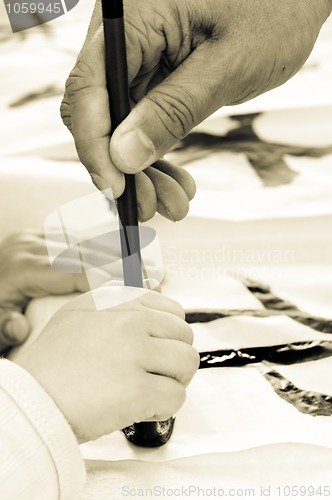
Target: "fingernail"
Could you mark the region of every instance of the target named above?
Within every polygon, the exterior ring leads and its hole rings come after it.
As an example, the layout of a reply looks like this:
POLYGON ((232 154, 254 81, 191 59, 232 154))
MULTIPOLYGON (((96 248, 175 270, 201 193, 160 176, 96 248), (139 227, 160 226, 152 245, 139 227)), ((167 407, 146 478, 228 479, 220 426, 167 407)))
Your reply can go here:
POLYGON ((144 132, 140 129, 132 129, 117 138, 117 146, 118 154, 125 167, 128 172, 136 172, 149 165, 152 161, 155 150, 152 142, 144 132))

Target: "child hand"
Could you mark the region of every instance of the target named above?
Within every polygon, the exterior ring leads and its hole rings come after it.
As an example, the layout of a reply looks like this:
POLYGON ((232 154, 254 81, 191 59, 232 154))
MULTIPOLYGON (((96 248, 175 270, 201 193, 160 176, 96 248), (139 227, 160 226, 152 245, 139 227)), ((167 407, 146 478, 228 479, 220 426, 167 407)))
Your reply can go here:
POLYGON ((192 329, 184 320, 184 313, 180 305, 157 292, 129 287, 105 286, 76 298, 65 305, 53 316, 37 340, 18 357, 16 362, 32 374, 52 397, 71 425, 79 441, 91 440, 141 421, 152 419, 165 420, 179 410, 185 399, 185 389, 198 367, 200 357, 192 345, 192 329), (96 311, 94 300, 108 305, 106 309, 96 311))

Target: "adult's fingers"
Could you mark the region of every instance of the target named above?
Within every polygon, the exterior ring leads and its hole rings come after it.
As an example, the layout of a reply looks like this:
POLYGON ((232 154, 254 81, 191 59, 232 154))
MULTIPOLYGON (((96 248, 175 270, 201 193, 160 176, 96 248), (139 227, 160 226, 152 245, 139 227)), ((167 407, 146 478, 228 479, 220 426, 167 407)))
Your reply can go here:
POLYGON ((163 172, 152 167, 147 167, 144 172, 149 177, 153 184, 157 195, 157 209, 160 214, 173 221, 177 221, 182 219, 187 215, 189 208, 189 199, 187 193, 182 187, 174 178, 163 172))
POLYGON ((183 219, 187 214, 189 207, 189 201, 194 197, 196 189, 195 182, 189 173, 184 169, 174 165, 166 160, 160 160, 136 175, 136 184, 139 218, 142 222, 146 221, 153 217, 156 211, 167 218, 173 221, 177 221, 183 219))
POLYGON ((150 179, 145 172, 140 172, 135 176, 136 184, 138 214, 139 220, 142 222, 146 221, 152 218, 157 210, 157 196, 155 187, 150 179))
POLYGON ((189 200, 192 200, 195 195, 196 191, 196 185, 194 180, 188 172, 183 168, 179 167, 164 159, 160 159, 152 165, 153 168, 166 174, 174 179, 182 188, 185 192, 189 200))

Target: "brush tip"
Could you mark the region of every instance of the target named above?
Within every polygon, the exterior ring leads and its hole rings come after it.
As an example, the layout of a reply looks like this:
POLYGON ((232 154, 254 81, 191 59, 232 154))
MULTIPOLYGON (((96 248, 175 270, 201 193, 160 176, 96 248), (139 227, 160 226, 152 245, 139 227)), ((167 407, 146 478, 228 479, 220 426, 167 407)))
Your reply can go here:
POLYGON ((137 446, 149 448, 159 447, 167 443, 173 432, 175 418, 172 417, 165 421, 153 422, 145 422, 137 423, 123 429, 123 432, 128 440, 129 441, 137 446))

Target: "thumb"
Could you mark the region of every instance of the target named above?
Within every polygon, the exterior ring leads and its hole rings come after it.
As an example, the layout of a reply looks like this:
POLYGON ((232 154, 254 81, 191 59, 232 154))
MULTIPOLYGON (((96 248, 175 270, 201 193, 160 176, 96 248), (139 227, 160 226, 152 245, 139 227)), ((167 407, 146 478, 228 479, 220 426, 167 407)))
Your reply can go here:
POLYGON ((147 167, 165 154, 195 126, 221 106, 216 95, 221 96, 216 90, 218 85, 215 64, 207 65, 207 58, 214 62, 214 53, 216 49, 211 42, 204 42, 171 74, 139 101, 128 116, 115 131, 110 141, 110 151, 112 160, 121 171, 128 173, 135 173, 147 167))
POLYGON ((28 336, 30 329, 30 327, 26 318, 23 314, 16 311, 9 310, 5 309, 0 309, 0 351, 7 347, 21 344, 25 341, 28 336))

